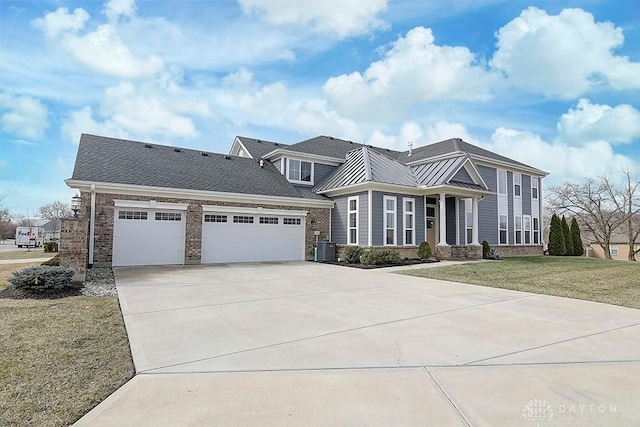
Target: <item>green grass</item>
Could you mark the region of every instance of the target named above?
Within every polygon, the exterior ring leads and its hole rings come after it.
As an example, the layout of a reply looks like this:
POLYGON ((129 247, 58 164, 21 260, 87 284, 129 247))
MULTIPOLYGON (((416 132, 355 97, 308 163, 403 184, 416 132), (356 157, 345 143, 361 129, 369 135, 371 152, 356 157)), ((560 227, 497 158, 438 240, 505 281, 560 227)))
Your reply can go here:
POLYGON ((400 274, 486 286, 593 301, 635 308, 640 308, 640 262, 611 261, 572 257, 526 257, 508 258, 498 261, 402 271, 400 274))
POLYGON ((16 260, 20 259, 41 258, 44 260, 49 259, 56 255, 56 253, 44 252, 42 248, 38 248, 36 249, 32 249, 28 252, 27 249, 22 249, 14 251, 8 252, 0 253, 0 260, 16 260))
MULTIPOLYGON (((57 299, 20 300, 0 299, 0 377, 0 426, 66 426, 76 421, 132 377, 134 373, 128 342, 117 298, 76 296, 57 299)), ((6 286, 7 270, 24 268, 32 264, 1 265, 0 290, 6 286)))

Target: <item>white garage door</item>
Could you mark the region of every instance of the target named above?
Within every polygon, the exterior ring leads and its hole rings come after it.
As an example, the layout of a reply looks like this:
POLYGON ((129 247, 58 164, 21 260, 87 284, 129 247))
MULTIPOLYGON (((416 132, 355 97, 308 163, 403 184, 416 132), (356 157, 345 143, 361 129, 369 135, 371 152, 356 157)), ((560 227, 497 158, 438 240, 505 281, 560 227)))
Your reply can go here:
POLYGON ((128 208, 116 208, 114 223, 113 248, 113 266, 155 265, 184 264, 185 228, 185 212, 179 211, 151 209, 128 208))
POLYGON ((268 213, 266 210, 258 213, 236 212, 205 212, 203 219, 201 263, 244 262, 277 261, 304 260, 305 236, 305 216, 268 213))

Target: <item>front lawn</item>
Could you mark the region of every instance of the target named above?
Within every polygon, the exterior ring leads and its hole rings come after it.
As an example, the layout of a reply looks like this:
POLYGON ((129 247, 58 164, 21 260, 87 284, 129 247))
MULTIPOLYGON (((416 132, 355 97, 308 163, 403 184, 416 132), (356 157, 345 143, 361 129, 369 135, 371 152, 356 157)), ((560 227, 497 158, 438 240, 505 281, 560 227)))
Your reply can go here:
POLYGON ((611 261, 572 257, 536 257, 506 258, 498 261, 403 271, 401 274, 487 286, 528 292, 587 300, 636 308, 640 308, 640 262, 611 261))
POLYGON ((41 248, 33 249, 29 250, 26 249, 22 249, 14 251, 0 253, 0 260, 16 260, 21 259, 42 258, 44 262, 44 260, 49 259, 56 255, 56 253, 46 252, 41 248))
MULTIPOLYGON (((74 422, 132 377, 134 372, 127 338, 117 297, 96 297, 76 296, 56 299, 0 299, 0 378, 0 426, 66 426, 74 422)), ((9 272, 37 264, 0 264, 0 290, 6 288, 9 272)))

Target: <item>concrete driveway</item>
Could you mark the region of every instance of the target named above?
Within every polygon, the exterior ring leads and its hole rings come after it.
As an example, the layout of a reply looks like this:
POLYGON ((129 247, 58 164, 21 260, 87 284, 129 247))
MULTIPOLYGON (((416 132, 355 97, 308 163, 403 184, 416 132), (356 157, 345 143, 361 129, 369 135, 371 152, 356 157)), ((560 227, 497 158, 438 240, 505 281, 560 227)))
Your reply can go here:
POLYGON ((105 426, 252 425, 390 425, 473 426, 640 425, 640 311, 616 306, 399 275, 379 270, 367 271, 320 264, 301 262, 204 266, 115 268, 119 296, 130 340, 137 375, 76 424, 105 426))

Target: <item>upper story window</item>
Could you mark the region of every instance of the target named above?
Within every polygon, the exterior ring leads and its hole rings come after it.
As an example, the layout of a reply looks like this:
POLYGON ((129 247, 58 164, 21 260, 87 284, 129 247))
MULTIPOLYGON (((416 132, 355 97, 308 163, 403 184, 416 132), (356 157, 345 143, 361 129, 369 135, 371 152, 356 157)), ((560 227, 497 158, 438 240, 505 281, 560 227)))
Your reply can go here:
POLYGON ((508 194, 507 193, 507 174, 506 170, 501 170, 499 168, 497 172, 498 176, 498 193, 504 195, 508 194))
POLYGON ((538 199, 538 184, 539 182, 537 177, 532 177, 531 180, 531 184, 532 190, 531 194, 533 199, 538 199))
POLYGON ((311 183, 312 167, 312 163, 305 161, 293 159, 287 159, 288 163, 288 179, 291 181, 295 181, 311 183))
POLYGON ((515 173, 513 174, 514 186, 514 196, 517 197, 521 197, 522 191, 521 193, 522 181, 522 177, 520 173, 515 173))

